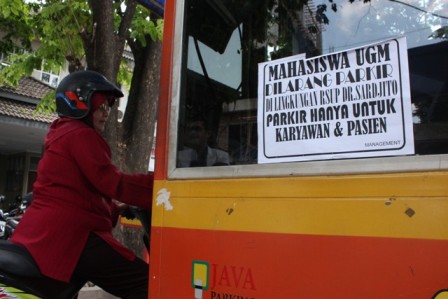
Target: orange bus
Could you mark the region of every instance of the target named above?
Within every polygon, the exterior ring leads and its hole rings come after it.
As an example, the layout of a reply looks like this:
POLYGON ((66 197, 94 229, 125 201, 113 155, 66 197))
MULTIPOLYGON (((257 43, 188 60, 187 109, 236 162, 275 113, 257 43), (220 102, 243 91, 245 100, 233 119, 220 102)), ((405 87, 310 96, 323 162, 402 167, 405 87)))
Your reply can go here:
POLYGON ((448 43, 446 39, 448 8, 443 0, 425 2, 409 1, 302 1, 166 0, 159 114, 157 128, 154 199, 151 238, 150 271, 150 299, 241 299, 288 298, 321 299, 448 298, 448 43))

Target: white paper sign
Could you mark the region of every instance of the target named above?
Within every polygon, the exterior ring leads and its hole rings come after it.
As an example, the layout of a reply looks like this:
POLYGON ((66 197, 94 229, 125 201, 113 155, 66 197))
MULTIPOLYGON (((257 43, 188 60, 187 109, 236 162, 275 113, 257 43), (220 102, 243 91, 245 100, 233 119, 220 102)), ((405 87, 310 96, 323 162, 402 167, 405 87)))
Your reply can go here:
POLYGON ((414 154, 413 129, 406 38, 399 38, 350 50, 307 59, 300 55, 259 64, 258 111, 258 162, 263 163, 387 156, 414 154))

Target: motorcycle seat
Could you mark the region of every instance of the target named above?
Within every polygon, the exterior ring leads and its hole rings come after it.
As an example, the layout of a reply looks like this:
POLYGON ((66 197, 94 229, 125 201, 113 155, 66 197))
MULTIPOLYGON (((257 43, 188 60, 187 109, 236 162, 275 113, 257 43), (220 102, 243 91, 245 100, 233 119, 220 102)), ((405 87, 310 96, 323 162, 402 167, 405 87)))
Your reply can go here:
POLYGON ((4 272, 20 276, 27 277, 42 277, 38 267, 30 254, 25 247, 13 243, 8 240, 0 240, 0 269, 4 272))

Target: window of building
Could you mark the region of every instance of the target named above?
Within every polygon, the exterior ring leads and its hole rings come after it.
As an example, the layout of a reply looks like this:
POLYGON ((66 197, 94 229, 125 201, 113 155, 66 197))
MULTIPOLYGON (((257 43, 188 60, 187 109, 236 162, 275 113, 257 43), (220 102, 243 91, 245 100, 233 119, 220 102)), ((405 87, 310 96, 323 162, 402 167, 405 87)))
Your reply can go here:
POLYGON ((45 83, 46 83, 53 87, 57 87, 59 80, 59 75, 60 71, 54 71, 50 69, 45 67, 45 62, 43 62, 43 66, 40 71, 39 69, 40 75, 40 80, 45 83))

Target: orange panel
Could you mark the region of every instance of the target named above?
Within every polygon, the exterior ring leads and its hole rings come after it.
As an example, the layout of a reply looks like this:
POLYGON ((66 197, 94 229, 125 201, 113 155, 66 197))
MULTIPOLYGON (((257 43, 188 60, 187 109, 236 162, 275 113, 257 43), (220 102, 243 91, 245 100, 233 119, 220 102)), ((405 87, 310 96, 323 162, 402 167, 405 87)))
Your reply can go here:
POLYGON ((212 231, 168 228, 153 228, 152 244, 161 244, 161 248, 153 248, 150 285, 150 298, 194 298, 192 261, 199 261, 209 266, 208 289, 202 291, 202 298, 229 299, 295 298, 316 299, 330 298, 355 299, 403 298, 410 299, 432 298, 436 293, 448 287, 448 241, 359 237, 318 236, 304 235, 212 231))

